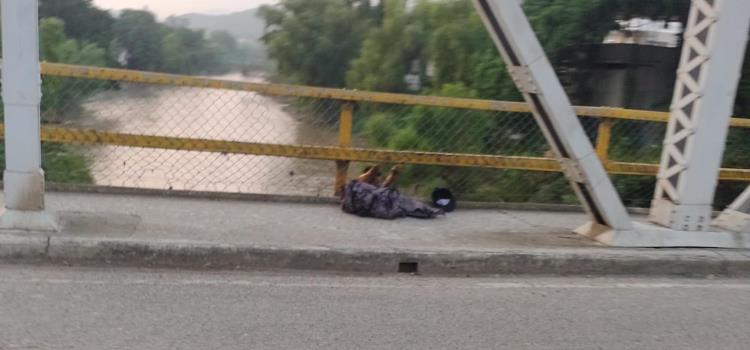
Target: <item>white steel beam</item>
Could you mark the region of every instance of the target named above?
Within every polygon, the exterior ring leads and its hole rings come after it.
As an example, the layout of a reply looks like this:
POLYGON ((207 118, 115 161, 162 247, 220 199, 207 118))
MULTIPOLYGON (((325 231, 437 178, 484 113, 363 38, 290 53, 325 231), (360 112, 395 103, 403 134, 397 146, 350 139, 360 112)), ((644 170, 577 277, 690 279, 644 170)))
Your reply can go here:
POLYGON ((743 233, 750 234, 750 187, 748 187, 728 208, 724 210, 720 216, 714 221, 714 225, 725 230, 737 233, 743 233))
POLYGON ((750 0, 693 0, 687 27, 671 110, 650 218, 652 222, 678 231, 708 231, 711 222, 712 206, 727 134, 747 42, 750 23, 750 0))
POLYGON ((55 230, 54 221, 44 211, 44 173, 41 167, 40 113, 41 89, 41 78, 39 62, 38 27, 38 0, 2 0, 2 93, 4 104, 5 141, 6 167, 4 174, 4 197, 5 207, 0 220, 0 227, 8 229, 33 230, 55 230))
POLYGON ((615 230, 632 230, 632 224, 626 210, 586 134, 562 86, 519 3, 519 0, 474 0, 475 5, 504 60, 514 81, 526 100, 532 107, 534 115, 579 199, 592 219, 592 222, 579 229, 579 233, 596 236, 615 230))

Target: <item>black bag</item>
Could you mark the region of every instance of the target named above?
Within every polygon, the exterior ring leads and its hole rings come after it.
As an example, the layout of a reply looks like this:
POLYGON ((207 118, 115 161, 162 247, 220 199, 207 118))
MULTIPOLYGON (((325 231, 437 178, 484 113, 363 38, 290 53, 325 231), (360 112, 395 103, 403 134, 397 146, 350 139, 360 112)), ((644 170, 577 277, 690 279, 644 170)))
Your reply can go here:
POLYGON ((446 213, 451 212, 455 210, 457 205, 455 198, 449 189, 441 188, 435 188, 432 194, 432 203, 434 207, 441 209, 446 213))

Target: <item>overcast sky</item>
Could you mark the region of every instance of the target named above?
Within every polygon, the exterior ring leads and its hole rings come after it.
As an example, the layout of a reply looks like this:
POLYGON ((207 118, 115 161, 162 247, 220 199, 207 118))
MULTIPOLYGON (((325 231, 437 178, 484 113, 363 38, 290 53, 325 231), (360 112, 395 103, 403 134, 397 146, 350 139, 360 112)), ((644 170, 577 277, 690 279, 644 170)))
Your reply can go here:
POLYGON ((94 0, 93 2, 101 8, 118 10, 126 8, 139 9, 146 7, 153 12, 157 13, 159 17, 163 19, 170 15, 176 14, 177 15, 194 12, 203 13, 226 13, 249 9, 261 5, 275 2, 277 0, 94 0))

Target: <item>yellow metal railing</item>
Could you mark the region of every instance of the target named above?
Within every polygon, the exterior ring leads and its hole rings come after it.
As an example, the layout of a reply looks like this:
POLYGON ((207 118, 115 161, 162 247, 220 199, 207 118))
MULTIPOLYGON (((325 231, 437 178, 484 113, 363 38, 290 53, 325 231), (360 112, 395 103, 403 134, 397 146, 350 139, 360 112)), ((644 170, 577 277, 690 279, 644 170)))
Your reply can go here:
MULTIPOLYGON (((530 105, 522 102, 515 102, 401 94, 363 91, 278 84, 254 83, 223 80, 190 76, 106 68, 47 63, 41 63, 43 75, 98 80, 106 80, 172 86, 194 87, 255 92, 265 95, 276 96, 301 97, 357 102, 371 102, 389 104, 395 104, 491 111, 531 113, 530 105)), ((606 107, 579 106, 575 108, 577 114, 581 116, 627 120, 659 122, 668 122, 669 113, 654 111, 606 107)), ((731 127, 750 128, 750 119, 732 118, 731 127)))
MULTIPOLYGON (((404 151, 398 151, 352 148, 352 124, 354 104, 358 102, 373 102, 378 103, 466 109, 483 111, 530 112, 530 107, 525 103, 501 101, 410 95, 312 87, 278 84, 265 84, 230 81, 188 76, 61 64, 42 63, 42 74, 49 76, 118 81, 147 84, 205 88, 255 92, 265 95, 313 98, 343 101, 339 118, 339 138, 337 147, 253 143, 170 137, 138 135, 46 126, 42 127, 42 140, 49 142, 100 145, 110 145, 149 148, 260 155, 337 161, 336 188, 341 188, 345 181, 350 161, 513 169, 536 171, 560 172, 560 166, 553 158, 404 151)), ((615 174, 638 175, 655 175, 658 170, 658 164, 614 162, 608 157, 613 121, 618 120, 664 122, 668 121, 668 113, 651 111, 604 107, 576 107, 577 115, 600 118, 596 149, 608 172, 615 174)), ((722 169, 721 180, 750 181, 750 169, 722 169)), ((750 128, 750 119, 732 118, 731 127, 750 128)))

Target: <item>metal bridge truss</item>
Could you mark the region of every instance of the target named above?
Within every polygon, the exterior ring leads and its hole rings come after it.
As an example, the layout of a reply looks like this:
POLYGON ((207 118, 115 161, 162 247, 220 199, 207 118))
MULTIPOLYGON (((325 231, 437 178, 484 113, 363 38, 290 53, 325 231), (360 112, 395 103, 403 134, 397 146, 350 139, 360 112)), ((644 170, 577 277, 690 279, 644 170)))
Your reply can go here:
MULTIPOLYGON (((683 50, 650 220, 660 226, 632 222, 575 114, 574 110, 526 17, 518 0, 474 0, 475 5, 504 60, 516 85, 532 108, 535 116, 573 188, 591 217, 591 222, 575 231, 607 244, 622 246, 689 246, 750 247, 750 233, 747 224, 737 233, 711 229, 712 203, 746 46, 750 21, 750 0, 693 0, 683 50)), ((730 210, 744 213, 750 217, 750 188, 730 210)))

